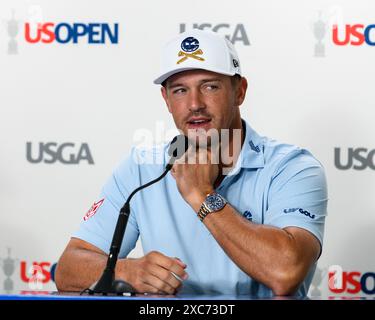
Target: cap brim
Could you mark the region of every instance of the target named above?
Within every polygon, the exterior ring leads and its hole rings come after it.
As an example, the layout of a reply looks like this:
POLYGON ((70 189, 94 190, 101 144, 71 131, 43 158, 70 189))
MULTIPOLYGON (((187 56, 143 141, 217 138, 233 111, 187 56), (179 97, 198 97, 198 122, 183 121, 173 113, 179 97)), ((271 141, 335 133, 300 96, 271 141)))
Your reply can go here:
POLYGON ((236 74, 236 72, 228 73, 230 72, 225 72, 221 70, 214 69, 200 68, 192 67, 189 67, 185 68, 181 68, 170 71, 162 75, 153 81, 154 84, 161 84, 166 80, 173 75, 184 71, 193 70, 205 70, 213 72, 230 76, 232 76, 236 74))

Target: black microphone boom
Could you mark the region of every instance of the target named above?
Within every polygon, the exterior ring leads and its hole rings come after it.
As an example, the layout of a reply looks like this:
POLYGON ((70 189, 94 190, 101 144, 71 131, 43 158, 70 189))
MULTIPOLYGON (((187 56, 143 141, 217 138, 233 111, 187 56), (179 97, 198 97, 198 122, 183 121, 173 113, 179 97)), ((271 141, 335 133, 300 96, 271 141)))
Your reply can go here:
POLYGON ((100 294, 104 295, 111 294, 123 295, 127 293, 134 294, 136 293, 135 289, 128 283, 122 280, 115 280, 115 269, 117 261, 130 213, 130 201, 137 192, 152 185, 165 177, 172 167, 174 162, 182 156, 187 150, 189 146, 188 139, 185 135, 178 135, 171 141, 168 152, 170 159, 161 176, 135 189, 128 197, 123 207, 121 208, 113 236, 106 267, 99 281, 93 284, 90 288, 83 291, 83 292, 91 294, 100 294))

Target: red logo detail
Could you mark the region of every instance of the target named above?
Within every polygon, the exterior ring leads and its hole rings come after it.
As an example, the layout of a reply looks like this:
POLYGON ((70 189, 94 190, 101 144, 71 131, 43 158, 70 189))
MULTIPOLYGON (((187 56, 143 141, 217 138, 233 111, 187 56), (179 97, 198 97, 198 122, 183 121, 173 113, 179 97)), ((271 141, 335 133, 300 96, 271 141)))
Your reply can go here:
POLYGON ((46 283, 50 281, 51 279, 50 269, 51 263, 49 262, 33 262, 33 263, 28 269, 27 266, 27 262, 25 261, 21 261, 20 267, 20 271, 21 279, 23 282, 30 283, 46 283))
POLYGON ((88 211, 83 218, 84 221, 86 221, 96 213, 99 208, 103 203, 104 202, 104 198, 99 201, 94 203, 90 209, 88 211))

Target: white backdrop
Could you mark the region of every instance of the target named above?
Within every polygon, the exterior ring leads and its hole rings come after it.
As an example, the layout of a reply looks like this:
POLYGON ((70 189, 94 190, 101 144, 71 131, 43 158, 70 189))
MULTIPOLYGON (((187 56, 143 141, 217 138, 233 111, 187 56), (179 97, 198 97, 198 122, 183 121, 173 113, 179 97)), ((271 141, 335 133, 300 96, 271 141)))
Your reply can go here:
MULTIPOLYGON (((373 248, 375 241, 375 167, 374 144, 375 92, 374 87, 375 61, 375 28, 375 5, 374 1, 316 0, 312 1, 276 0, 191 1, 178 4, 174 1, 59 0, 51 1, 1 0, 0 5, 0 284, 0 290, 9 292, 21 290, 55 290, 54 282, 50 278, 50 268, 58 259, 73 232, 98 195, 103 184, 114 168, 136 142, 134 136, 138 129, 148 129, 157 135, 161 128, 173 130, 173 122, 162 100, 159 87, 152 84, 158 69, 160 45, 185 28, 189 29, 196 25, 207 27, 230 37, 238 50, 244 74, 249 80, 249 90, 241 113, 260 134, 307 148, 323 163, 327 173, 329 192, 329 213, 326 223, 324 248, 310 293, 327 297, 375 295, 375 256, 373 248), (86 37, 79 38, 78 43, 28 43, 25 34, 25 23, 68 23, 105 23, 112 29, 118 23, 118 42, 112 44, 108 37, 104 43, 89 44, 86 37), (79 163, 43 162, 53 160, 49 150, 44 151, 42 162, 32 163, 29 158, 38 160, 40 143, 57 143, 50 150, 71 142, 62 152, 63 161, 72 157, 79 163), (339 24, 339 39, 345 40, 345 25, 358 25, 349 40, 358 41, 367 27, 368 38, 360 45, 336 45, 333 36, 333 24, 339 24), (343 290, 328 289, 328 269, 331 265, 344 272, 336 274, 336 282, 343 278, 343 290), (340 156, 335 158, 335 148, 339 148, 340 156), (31 148, 27 158, 27 142, 31 148), (349 169, 339 169, 348 163, 349 169)), ((138 245, 131 255, 142 256, 142 248, 138 245)))

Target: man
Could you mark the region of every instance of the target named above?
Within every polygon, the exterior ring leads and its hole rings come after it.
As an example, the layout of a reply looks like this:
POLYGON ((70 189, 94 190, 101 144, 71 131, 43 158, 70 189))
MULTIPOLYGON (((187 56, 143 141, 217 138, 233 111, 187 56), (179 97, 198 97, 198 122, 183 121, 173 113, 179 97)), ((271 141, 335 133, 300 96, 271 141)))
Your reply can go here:
MULTIPOLYGON (((262 296, 283 295, 306 295, 321 251, 327 203, 326 181, 322 166, 308 151, 259 136, 241 117, 239 108, 245 97, 248 82, 241 75, 240 63, 233 45, 217 33, 195 30, 181 34, 166 45, 162 55, 162 72, 154 82, 162 85, 161 92, 176 125, 195 145, 178 161, 163 180, 136 195, 131 204, 132 209, 116 269, 116 278, 125 280, 139 292, 173 294, 177 292, 205 294, 246 294, 262 296), (137 259, 126 258, 140 236, 145 256, 137 259), (215 132, 229 132, 227 139, 214 137, 215 132), (219 163, 211 161, 219 151, 219 163), (209 161, 202 161, 203 148, 209 161)), ((169 159, 167 153, 168 145, 148 151, 133 149, 131 156, 116 169, 104 187, 100 199, 85 217, 78 232, 74 234, 58 263, 56 274, 56 285, 60 291, 83 290, 99 279, 103 271, 119 211, 131 191, 159 176, 169 159), (158 164, 141 164, 142 160, 162 155, 163 162, 158 164)))

